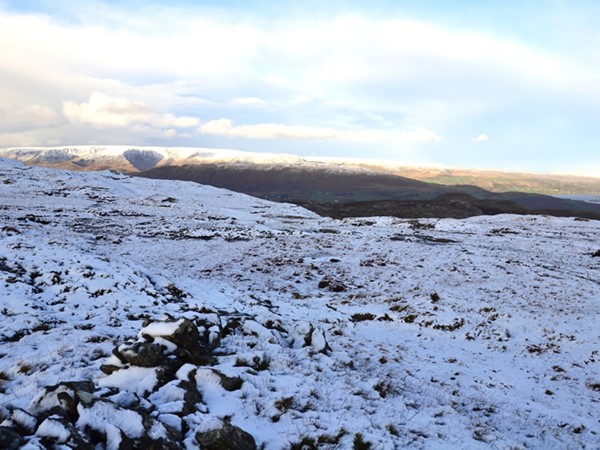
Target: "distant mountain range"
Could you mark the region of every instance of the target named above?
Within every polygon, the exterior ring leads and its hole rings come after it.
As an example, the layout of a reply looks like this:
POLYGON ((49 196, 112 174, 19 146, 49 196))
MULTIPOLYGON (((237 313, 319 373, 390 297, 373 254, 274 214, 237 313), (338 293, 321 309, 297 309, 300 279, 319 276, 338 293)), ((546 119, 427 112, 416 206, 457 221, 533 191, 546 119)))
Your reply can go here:
POLYGON ((265 199, 298 204, 319 214, 336 218, 374 216, 459 218, 506 213, 519 214, 543 214, 557 216, 575 216, 600 220, 600 204, 559 198, 544 194, 565 195, 600 195, 600 179, 560 175, 548 175, 393 165, 368 160, 347 162, 333 159, 303 158, 294 155, 249 153, 232 150, 111 146, 82 146, 54 148, 17 148, 0 150, 0 156, 19 160, 27 164, 86 171, 111 169, 146 178, 186 180, 228 189, 265 199))

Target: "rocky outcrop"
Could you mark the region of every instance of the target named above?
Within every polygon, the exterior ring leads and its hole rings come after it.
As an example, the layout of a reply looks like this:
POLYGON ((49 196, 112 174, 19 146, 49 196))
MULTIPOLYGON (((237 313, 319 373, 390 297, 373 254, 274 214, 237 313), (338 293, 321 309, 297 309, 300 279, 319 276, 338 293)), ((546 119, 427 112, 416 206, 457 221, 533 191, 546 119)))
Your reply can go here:
MULTIPOLYGON (((191 432, 202 449, 252 450, 256 448, 254 437, 229 421, 224 421, 208 429, 200 424, 198 430, 191 429, 186 417, 206 410, 196 379, 197 370, 216 361, 212 352, 221 338, 220 318, 215 315, 212 319, 207 317, 175 319, 171 318, 146 324, 140 332, 137 340, 119 345, 113 350, 113 354, 101 368, 105 375, 95 383, 90 380, 66 381, 46 387, 32 400, 27 410, 13 408, 0 425, 0 449, 17 449, 26 444, 31 448, 59 448, 95 449, 99 443, 108 450, 150 449, 175 450, 183 448, 184 437, 191 432)), ((212 372, 226 391, 239 390, 244 382, 241 378, 227 376, 212 368, 212 372)))

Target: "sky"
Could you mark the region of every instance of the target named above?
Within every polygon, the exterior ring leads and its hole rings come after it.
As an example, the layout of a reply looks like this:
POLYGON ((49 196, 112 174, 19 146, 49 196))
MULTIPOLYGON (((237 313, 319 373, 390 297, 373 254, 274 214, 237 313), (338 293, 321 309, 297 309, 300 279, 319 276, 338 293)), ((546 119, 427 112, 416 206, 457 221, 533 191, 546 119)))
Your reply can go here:
POLYGON ((38 0, 0 1, 0 147, 102 144, 205 147, 326 157, 369 158, 416 164, 542 172, 567 172, 600 177, 600 26, 600 2, 593 0, 460 0, 328 1, 301 0, 193 1, 106 1, 38 0))

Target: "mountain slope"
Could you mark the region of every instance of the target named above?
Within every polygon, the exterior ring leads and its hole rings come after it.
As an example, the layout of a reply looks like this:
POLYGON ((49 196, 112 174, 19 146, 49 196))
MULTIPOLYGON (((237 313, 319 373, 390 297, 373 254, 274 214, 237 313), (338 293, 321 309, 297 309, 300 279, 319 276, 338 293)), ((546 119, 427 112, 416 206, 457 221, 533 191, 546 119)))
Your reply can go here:
POLYGON ((332 217, 363 216, 382 214, 400 217, 418 217, 461 218, 485 214, 511 213, 516 214, 545 214, 559 216, 579 216, 600 220, 600 204, 565 199, 530 193, 489 191, 477 186, 477 179, 484 186, 493 188, 514 186, 518 190, 535 190, 535 185, 544 192, 563 193, 581 192, 588 193, 600 192, 600 181, 593 179, 466 171, 383 166, 368 161, 344 162, 304 158, 291 155, 250 153, 228 150, 180 148, 108 146, 80 146, 55 148, 17 148, 0 150, 0 155, 20 160, 28 164, 76 170, 94 170, 113 169, 150 178, 187 180, 229 189, 270 200, 294 202, 321 214, 332 217), (405 173, 426 181, 441 181, 443 185, 399 176, 405 173), (452 180, 459 181, 470 180, 474 185, 451 185, 452 180), (490 180, 499 182, 490 184, 490 180))
POLYGON ((243 430, 265 449, 287 449, 300 443, 327 448, 349 448, 366 441, 374 448, 594 448, 600 435, 599 348, 596 318, 600 273, 599 222, 561 218, 503 215, 462 220, 326 219, 293 205, 277 204, 197 184, 132 178, 110 172, 78 173, 29 167, 0 159, 0 282, 3 288, 0 330, 0 438, 12 430, 33 449, 78 438, 80 444, 135 445, 151 440, 176 448, 197 448, 213 429, 243 430), (207 352, 205 360, 184 352, 185 343, 172 337, 185 318, 195 325, 207 352), (167 363, 142 359, 141 350, 162 347, 167 363), (177 363, 176 373, 166 369, 177 363))
POLYGON ((397 217, 411 217, 462 218, 480 215, 508 213, 517 214, 545 214, 557 216, 579 216, 600 220, 600 204, 564 199, 545 195, 515 192, 498 193, 487 191, 479 187, 462 185, 451 186, 427 183, 390 174, 354 169, 304 165, 294 166, 282 164, 273 165, 255 164, 202 164, 195 165, 171 166, 167 165, 134 174, 149 178, 193 181, 233 190, 273 201, 285 201, 299 204, 322 215, 339 218, 356 216, 389 215, 397 217))

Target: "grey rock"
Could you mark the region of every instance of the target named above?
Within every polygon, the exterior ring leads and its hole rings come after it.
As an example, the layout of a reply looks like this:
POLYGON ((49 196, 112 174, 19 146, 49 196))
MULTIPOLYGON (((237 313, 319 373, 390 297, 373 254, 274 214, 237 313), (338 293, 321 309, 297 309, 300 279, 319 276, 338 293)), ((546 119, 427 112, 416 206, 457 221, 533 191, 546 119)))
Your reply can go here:
POLYGON ((238 427, 229 423, 225 422, 222 428, 203 432, 196 432, 196 439, 203 450, 256 450, 256 444, 254 439, 250 434, 238 427))
POLYGON ((165 346, 151 342, 137 342, 131 345, 124 345, 119 347, 118 351, 126 363, 141 367, 155 367, 160 366, 167 356, 167 350, 165 346))
POLYGON ((175 352, 177 359, 183 362, 188 362, 197 365, 208 365, 214 363, 214 359, 209 348, 201 341, 198 329, 189 319, 183 319, 177 329, 170 335, 162 337, 167 340, 171 341, 177 345, 177 349, 175 352))

